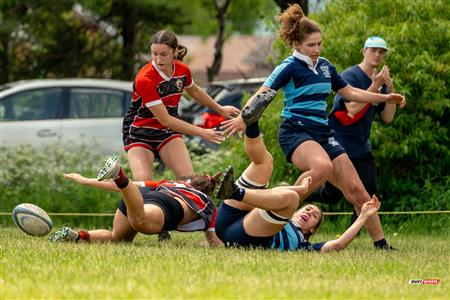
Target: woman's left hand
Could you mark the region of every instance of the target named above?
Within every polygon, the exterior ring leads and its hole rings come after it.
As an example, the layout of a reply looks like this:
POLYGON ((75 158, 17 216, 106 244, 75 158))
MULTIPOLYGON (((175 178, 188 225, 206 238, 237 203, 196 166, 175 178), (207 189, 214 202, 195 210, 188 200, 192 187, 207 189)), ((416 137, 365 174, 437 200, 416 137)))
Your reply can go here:
POLYGON ((227 138, 231 137, 236 132, 241 136, 245 126, 241 115, 239 114, 236 118, 229 120, 224 121, 220 124, 220 128, 223 132, 223 135, 227 138))
POLYGON ((237 108, 233 106, 222 106, 221 109, 220 114, 227 119, 231 119, 236 117, 240 114, 240 110, 237 108))

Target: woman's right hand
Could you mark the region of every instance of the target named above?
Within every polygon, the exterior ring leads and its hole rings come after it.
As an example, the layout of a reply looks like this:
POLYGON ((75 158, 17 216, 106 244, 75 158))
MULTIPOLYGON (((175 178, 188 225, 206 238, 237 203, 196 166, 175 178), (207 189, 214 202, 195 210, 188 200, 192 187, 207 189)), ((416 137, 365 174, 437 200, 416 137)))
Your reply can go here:
POLYGON ((201 137, 206 140, 217 144, 221 144, 225 139, 225 138, 222 131, 218 131, 214 128, 210 129, 203 129, 202 132, 201 137))
POLYGON ((223 133, 227 138, 231 137, 234 133, 238 133, 241 136, 245 126, 244 122, 241 115, 240 115, 235 118, 228 120, 223 121, 220 125, 221 129, 223 129, 223 133))

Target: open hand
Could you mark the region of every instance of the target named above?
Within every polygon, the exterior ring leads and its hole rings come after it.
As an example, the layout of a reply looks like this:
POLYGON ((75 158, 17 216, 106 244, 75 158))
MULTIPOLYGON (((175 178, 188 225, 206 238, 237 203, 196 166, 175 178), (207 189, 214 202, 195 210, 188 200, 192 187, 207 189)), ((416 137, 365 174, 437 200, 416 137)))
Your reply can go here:
POLYGON ((201 137, 206 140, 217 144, 221 144, 225 139, 223 135, 223 132, 219 131, 218 131, 214 128, 212 129, 204 129, 202 132, 202 133, 201 137))
POLYGON ((370 201, 364 203, 361 209, 361 214, 359 215, 369 217, 376 213, 380 207, 382 205, 376 196, 377 195, 373 195, 370 201))
POLYGON ((63 174, 64 178, 67 179, 72 180, 80 184, 84 185, 86 182, 87 180, 88 179, 80 174, 76 173, 66 173, 68 174, 63 174))
POLYGON ((239 114, 240 115, 235 118, 230 120, 226 120, 221 123, 220 127, 223 131, 223 133, 227 138, 231 137, 234 133, 239 133, 240 137, 241 136, 244 129, 244 123, 241 115, 239 114))

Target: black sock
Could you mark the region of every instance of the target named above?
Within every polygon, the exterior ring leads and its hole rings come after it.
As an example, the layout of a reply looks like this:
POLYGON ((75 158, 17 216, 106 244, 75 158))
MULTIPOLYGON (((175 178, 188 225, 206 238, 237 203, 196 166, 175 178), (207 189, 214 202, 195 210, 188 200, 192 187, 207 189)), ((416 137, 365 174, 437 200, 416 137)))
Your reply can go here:
POLYGON ((123 189, 128 185, 129 181, 128 177, 124 173, 122 168, 121 167, 118 176, 118 178, 114 179, 114 181, 119 188, 119 189, 123 189))
POLYGON ((377 248, 383 248, 387 246, 388 246, 388 244, 385 238, 382 239, 378 241, 374 242, 374 246, 377 248))
POLYGON ((250 138, 256 138, 260 135, 260 131, 258 122, 257 121, 251 124, 246 126, 245 131, 245 135, 250 138))
POLYGON ((230 197, 231 199, 239 201, 242 201, 245 195, 245 189, 240 187, 236 187, 235 191, 233 193, 230 197))

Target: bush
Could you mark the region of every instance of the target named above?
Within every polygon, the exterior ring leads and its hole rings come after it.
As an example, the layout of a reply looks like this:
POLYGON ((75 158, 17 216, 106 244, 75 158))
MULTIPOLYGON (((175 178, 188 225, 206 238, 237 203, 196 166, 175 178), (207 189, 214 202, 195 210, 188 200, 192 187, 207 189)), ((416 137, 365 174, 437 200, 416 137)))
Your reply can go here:
POLYGON ((85 213, 99 212, 106 213, 114 213, 121 195, 116 193, 85 187, 63 178, 63 173, 74 172, 80 173, 88 177, 94 177, 104 158, 95 153, 84 145, 71 145, 69 150, 60 147, 56 144, 51 144, 40 150, 27 145, 14 149, 2 147, 1 152, 2 157, 0 195, 0 212, 11 212, 16 205, 26 202, 36 204, 49 212, 68 213, 80 212, 85 213))

